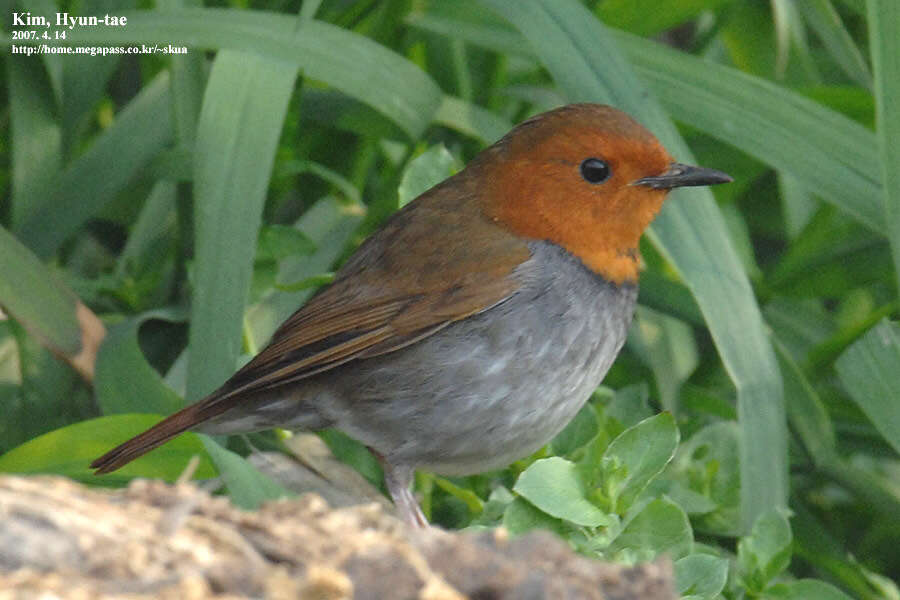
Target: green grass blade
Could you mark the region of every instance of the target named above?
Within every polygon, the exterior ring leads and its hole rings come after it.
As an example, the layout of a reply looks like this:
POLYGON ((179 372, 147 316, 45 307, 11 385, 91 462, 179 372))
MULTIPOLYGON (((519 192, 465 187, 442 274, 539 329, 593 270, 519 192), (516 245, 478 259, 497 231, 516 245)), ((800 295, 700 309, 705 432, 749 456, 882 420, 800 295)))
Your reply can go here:
POLYGON ((193 401, 211 391, 232 374, 240 350, 241 328, 250 282, 260 220, 278 141, 297 73, 296 65, 253 54, 224 50, 217 57, 211 73, 200 116, 194 155, 195 225, 195 276, 189 344, 191 355, 188 370, 187 399, 193 401))
MULTIPOLYGON (((646 85, 675 119, 697 128, 738 148, 764 163, 796 178, 797 182, 876 231, 885 231, 882 206, 879 164, 874 135, 864 127, 835 111, 764 79, 674 50, 661 44, 611 29, 612 35, 646 85)), ((515 40, 516 32, 492 22, 484 23, 444 16, 441 11, 414 14, 407 20, 416 27, 462 39, 498 52, 533 58, 536 52, 528 43, 515 40)))
POLYGON ((900 100, 900 24, 900 3, 895 0, 868 0, 868 18, 875 83, 877 138, 884 194, 883 198, 889 238, 892 248, 896 274, 900 281, 900 100))
POLYGON ((132 180, 134 176, 172 140, 172 128, 168 76, 164 73, 142 90, 121 112, 110 127, 100 135, 86 152, 69 166, 51 183, 41 186, 42 201, 15 232, 40 258, 52 255, 63 241, 106 206, 132 180))
POLYGON ((58 351, 67 354, 76 354, 81 347, 79 326, 75 313, 76 297, 56 280, 48 268, 6 230, 0 228, 0 286, 0 304, 11 314, 31 333, 58 351))
MULTIPOLYGON (((288 257, 279 264, 278 282, 288 286, 322 274, 330 269, 352 238, 362 221, 363 207, 357 204, 343 205, 332 197, 325 197, 315 204, 303 215, 296 225, 299 230, 307 235, 318 247, 311 256, 288 257)), ((252 346, 260 349, 280 324, 303 304, 314 293, 314 289, 287 291, 275 289, 247 310, 246 319, 247 334, 252 346)))
POLYGON ((97 403, 104 415, 149 412, 166 415, 174 412, 183 406, 182 398, 164 383, 160 375, 147 361, 138 343, 138 330, 146 320, 157 319, 173 322, 182 322, 187 318, 183 311, 172 309, 160 309, 143 313, 133 318, 110 327, 110 331, 101 348, 98 356, 95 383, 95 395, 97 403))
POLYGON ((639 2, 632 0, 603 0, 595 9, 597 16, 609 27, 645 36, 651 36, 676 27, 696 18, 705 11, 713 11, 734 0, 681 0, 674 2, 667 0, 654 0, 639 2))
MULTIPOLYGON (((306 77, 322 81, 378 110, 393 120, 415 139, 430 122, 442 99, 441 91, 433 80, 415 64, 371 39, 320 21, 308 20, 299 24, 296 16, 257 11, 214 9, 185 9, 174 11, 139 11, 122 13, 128 20, 128 27, 98 27, 73 30, 63 44, 73 46, 91 44, 137 44, 184 45, 193 49, 227 49, 251 52, 299 66, 306 77)), ((1 35, 0 43, 11 44, 8 35, 1 35)))
POLYGON ((819 465, 837 459, 836 441, 833 424, 826 409, 814 387, 777 337, 774 342, 783 376, 788 415, 794 432, 802 443, 813 464, 819 465))
POLYGON ((87 379, 92 379, 97 349, 105 334, 105 329, 97 318, 65 285, 58 281, 41 261, 5 229, 0 228, 0 305, 43 345, 70 363, 87 379))
POLYGON ((849 394, 869 418, 875 427, 895 450, 900 454, 900 405, 897 401, 897 395, 900 388, 900 325, 884 320, 855 343, 836 361, 837 372, 849 394))
POLYGON ((203 91, 205 84, 204 61, 200 53, 193 53, 186 56, 172 56, 172 94, 176 139, 180 144, 190 147, 193 143, 202 103, 203 91))
POLYGON ((456 160, 443 144, 438 144, 430 148, 409 162, 405 169, 398 187, 398 204, 401 208, 419 196, 453 175, 460 168, 456 160))
POLYGON ((798 0, 797 5, 811 27, 816 33, 828 51, 847 76, 861 86, 870 90, 873 86, 872 77, 865 59, 847 30, 831 0, 798 0))
POLYGON ((199 436, 205 448, 213 462, 217 467, 228 489, 231 501, 237 506, 246 510, 257 510, 263 502, 289 496, 290 492, 254 467, 241 456, 216 443, 213 439, 206 436, 199 436))
MULTIPOLYGON (((296 64, 255 54, 226 50, 219 53, 211 71, 200 114, 194 154, 195 228, 195 271, 189 339, 190 356, 187 375, 187 399, 192 402, 211 391, 232 374, 240 351, 241 327, 249 289, 258 232, 277 145, 298 70, 296 64)), ((255 508, 264 500, 282 496, 284 490, 238 455, 220 446, 212 438, 203 438, 204 445, 226 482, 232 500, 241 507, 255 508)))
MULTIPOLYGON (((667 203, 652 229, 655 242, 676 266, 696 298, 728 372, 738 391, 739 417, 743 431, 741 439, 742 523, 747 530, 758 515, 770 508, 787 505, 787 436, 780 375, 752 290, 729 239, 724 221, 707 190, 676 193, 667 203)), ((627 110, 652 129, 679 160, 691 161, 690 152, 654 98, 644 89, 606 29, 577 2, 543 0, 518 6, 498 0, 481 0, 515 25, 527 38, 570 101, 586 100, 611 102, 627 110)))
POLYGON ((45 201, 42 192, 57 175, 61 167, 62 145, 62 133, 56 117, 56 107, 49 79, 37 57, 16 57, 7 58, 7 71, 11 135, 12 189, 10 220, 13 227, 18 226, 45 201))
POLYGON ((675 118, 737 147, 766 164, 790 174, 806 187, 876 231, 884 231, 875 141, 871 132, 848 118, 815 102, 765 80, 682 53, 653 42, 618 32, 615 37, 649 87, 675 118))
POLYGON ((511 124, 504 119, 485 109, 452 96, 444 96, 443 100, 434 116, 434 122, 443 125, 479 140, 488 145, 496 141, 511 129, 511 124))

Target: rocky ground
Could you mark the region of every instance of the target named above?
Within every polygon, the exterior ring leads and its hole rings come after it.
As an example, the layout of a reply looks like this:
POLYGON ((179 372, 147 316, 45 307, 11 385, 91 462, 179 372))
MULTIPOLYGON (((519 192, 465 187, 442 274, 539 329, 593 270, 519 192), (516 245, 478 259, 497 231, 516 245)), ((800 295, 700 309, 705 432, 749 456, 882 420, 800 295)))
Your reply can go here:
POLYGON ((452 533, 433 528, 425 532, 412 531, 390 514, 390 509, 377 502, 332 510, 319 495, 309 494, 295 499, 270 503, 257 512, 238 511, 225 498, 213 496, 191 484, 168 485, 159 481, 136 480, 126 489, 112 491, 86 487, 61 477, 0 477, 0 600, 26 598, 167 598, 368 599, 474 600, 527 599, 673 599, 671 566, 663 562, 628 568, 601 563, 573 554, 565 544, 546 532, 511 539, 503 530, 466 534, 452 533))

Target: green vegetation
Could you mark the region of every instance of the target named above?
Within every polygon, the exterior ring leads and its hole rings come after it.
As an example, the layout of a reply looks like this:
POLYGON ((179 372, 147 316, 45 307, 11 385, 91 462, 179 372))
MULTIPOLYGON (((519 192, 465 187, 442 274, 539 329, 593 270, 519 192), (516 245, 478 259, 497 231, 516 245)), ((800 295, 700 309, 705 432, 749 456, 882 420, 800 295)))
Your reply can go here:
MULTIPOLYGON (((540 527, 554 530, 585 554, 629 562, 666 554, 675 560, 679 591, 689 598, 898 598, 900 523, 900 318, 897 289, 900 257, 900 4, 894 0, 452 0, 237 0, 209 9, 163 1, 118 3, 128 26, 75 28, 51 47, 187 46, 187 55, 12 55, 38 42, 15 39, 6 19, 0 186, 0 376, 0 473, 60 473, 96 485, 122 485, 135 475, 176 479, 191 454, 202 455, 195 477, 221 476, 233 501, 248 508, 285 491, 248 464, 246 439, 217 440, 189 434, 103 479, 91 477, 86 463, 114 444, 215 387, 263 345, 276 326, 319 287, 357 244, 393 211, 453 171, 527 115, 575 100, 613 103, 648 125, 677 159, 728 171, 735 184, 675 192, 645 241, 641 304, 626 348, 592 401, 550 446, 504 471, 451 480, 420 473, 417 490, 431 519, 448 528, 505 526, 514 533, 540 527)), ((333 431, 325 433, 332 450, 380 485, 377 466, 356 443, 333 431)), ((53 16, 56 3, 44 0, 18 9, 53 16)), ((97 0, 82 0, 79 14, 105 13, 97 0)), ((278 447, 276 435, 251 436, 255 446, 278 447)))

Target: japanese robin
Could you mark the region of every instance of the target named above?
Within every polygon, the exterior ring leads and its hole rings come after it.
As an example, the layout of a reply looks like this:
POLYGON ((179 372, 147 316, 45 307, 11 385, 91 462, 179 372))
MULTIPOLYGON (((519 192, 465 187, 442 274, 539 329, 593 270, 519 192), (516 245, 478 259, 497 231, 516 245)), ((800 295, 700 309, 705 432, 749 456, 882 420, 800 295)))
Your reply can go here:
POLYGON ((597 104, 575 104, 550 111, 524 121, 453 176, 411 201, 359 247, 337 274, 335 280, 283 323, 263 350, 214 392, 92 462, 99 475, 116 469, 187 430, 216 434, 248 432, 275 427, 315 430, 336 427, 368 446, 383 464, 387 487, 403 519, 416 526, 427 524, 410 490, 415 468, 451 475, 465 475, 501 467, 542 447, 569 422, 600 383, 624 343, 636 301, 640 238, 672 188, 731 182, 723 172, 676 163, 651 133, 620 110, 597 104))

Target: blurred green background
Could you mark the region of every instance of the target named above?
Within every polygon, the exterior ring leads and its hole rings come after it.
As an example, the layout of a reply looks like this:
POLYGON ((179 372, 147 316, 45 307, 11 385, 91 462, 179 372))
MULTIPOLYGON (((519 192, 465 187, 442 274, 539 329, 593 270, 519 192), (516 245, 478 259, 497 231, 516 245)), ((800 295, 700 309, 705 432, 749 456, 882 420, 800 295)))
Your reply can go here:
MULTIPOLYGON (((319 287, 365 236, 401 205, 452 173, 524 117, 572 101, 594 101, 620 106, 652 130, 678 160, 726 170, 735 184, 674 192, 644 241, 640 307, 626 347, 601 388, 569 428, 547 448, 501 472, 452 480, 421 473, 416 488, 427 514, 443 527, 551 528, 585 554, 629 562, 665 554, 675 559, 680 594, 695 598, 900 598, 895 582, 900 572, 900 335, 897 284, 900 242, 900 3, 895 0, 301 0, 261 2, 120 2, 2 2, 4 56, 0 161, 0 473, 59 473, 96 485, 122 485, 135 475, 176 479, 192 454, 202 456, 196 478, 220 477, 233 501, 248 508, 286 491, 243 459, 254 448, 285 449, 279 434, 218 441, 189 434, 112 475, 95 479, 86 466, 93 457, 216 387, 263 345, 276 326, 319 287), (126 16, 126 27, 12 27, 12 13, 25 11, 55 21, 55 14, 126 16), (186 53, 24 54, 43 45, 52 48, 187 48, 186 53)), ((335 431, 322 434, 335 453, 380 486, 378 468, 361 447, 335 431)))

